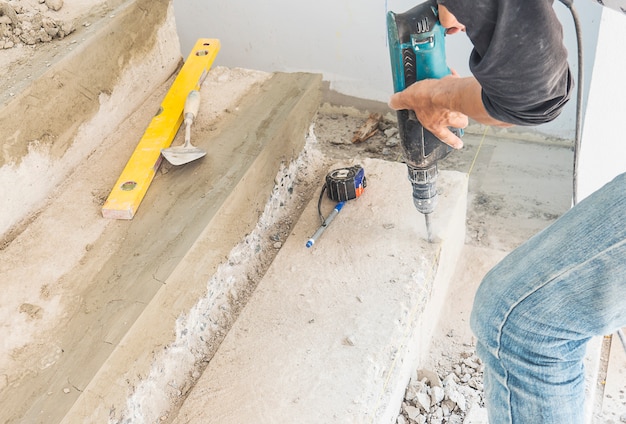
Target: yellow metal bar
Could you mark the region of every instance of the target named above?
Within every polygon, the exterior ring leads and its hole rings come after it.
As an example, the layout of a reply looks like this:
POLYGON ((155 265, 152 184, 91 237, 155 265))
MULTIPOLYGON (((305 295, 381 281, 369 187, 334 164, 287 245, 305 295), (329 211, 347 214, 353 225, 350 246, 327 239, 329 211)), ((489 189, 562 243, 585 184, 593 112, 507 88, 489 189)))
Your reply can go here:
POLYGON ((161 104, 159 113, 153 118, 130 158, 102 208, 102 217, 114 219, 132 219, 145 195, 162 160, 161 150, 170 146, 183 120, 184 103, 189 92, 199 88, 201 81, 209 70, 220 48, 220 42, 216 39, 199 39, 192 50, 161 104))

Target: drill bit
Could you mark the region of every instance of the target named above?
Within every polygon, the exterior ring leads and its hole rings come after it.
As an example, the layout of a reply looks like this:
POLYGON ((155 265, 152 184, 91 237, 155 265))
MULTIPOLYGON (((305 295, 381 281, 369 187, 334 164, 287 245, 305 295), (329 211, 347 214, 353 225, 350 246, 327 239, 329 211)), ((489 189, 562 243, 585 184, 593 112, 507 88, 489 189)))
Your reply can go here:
POLYGON ((430 218, 430 214, 424 214, 426 227, 427 235, 427 239, 429 243, 432 243, 433 242, 432 235, 432 231, 430 218))

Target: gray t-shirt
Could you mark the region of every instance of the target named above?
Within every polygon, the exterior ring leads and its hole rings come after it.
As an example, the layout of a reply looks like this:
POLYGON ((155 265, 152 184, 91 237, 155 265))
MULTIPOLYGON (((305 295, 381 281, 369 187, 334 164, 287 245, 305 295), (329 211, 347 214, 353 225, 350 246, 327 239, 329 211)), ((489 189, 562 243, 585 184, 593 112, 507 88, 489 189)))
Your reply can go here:
POLYGON ((482 99, 487 112, 496 119, 516 125, 536 125, 551 121, 557 117, 570 96, 573 84, 567 60, 567 52, 563 42, 563 31, 554 11, 552 0, 437 0, 443 5, 463 24, 474 47, 469 60, 470 69, 482 87, 482 99))

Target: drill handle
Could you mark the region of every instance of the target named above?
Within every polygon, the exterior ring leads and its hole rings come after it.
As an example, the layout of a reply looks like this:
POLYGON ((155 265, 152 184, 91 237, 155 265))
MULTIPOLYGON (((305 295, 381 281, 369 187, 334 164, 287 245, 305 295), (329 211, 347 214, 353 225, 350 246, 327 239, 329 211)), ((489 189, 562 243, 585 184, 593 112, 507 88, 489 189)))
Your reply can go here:
POLYGON ((445 50, 445 28, 439 23, 437 4, 435 0, 428 0, 403 13, 388 12, 387 17, 388 38, 394 88, 394 92, 399 92, 415 82, 425 79, 438 79, 450 74, 450 70, 446 63, 445 50))

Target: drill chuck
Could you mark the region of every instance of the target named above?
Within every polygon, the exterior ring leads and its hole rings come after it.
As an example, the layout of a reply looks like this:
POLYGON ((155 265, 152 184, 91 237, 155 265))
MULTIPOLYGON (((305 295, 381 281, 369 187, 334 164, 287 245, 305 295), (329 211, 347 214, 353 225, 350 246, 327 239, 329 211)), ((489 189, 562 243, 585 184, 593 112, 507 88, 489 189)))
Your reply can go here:
POLYGON ((421 214, 429 214, 433 212, 437 205, 438 196, 437 192, 436 183, 438 173, 437 164, 435 163, 427 168, 416 168, 407 164, 408 178, 412 185, 413 193, 413 201, 416 208, 421 214))

